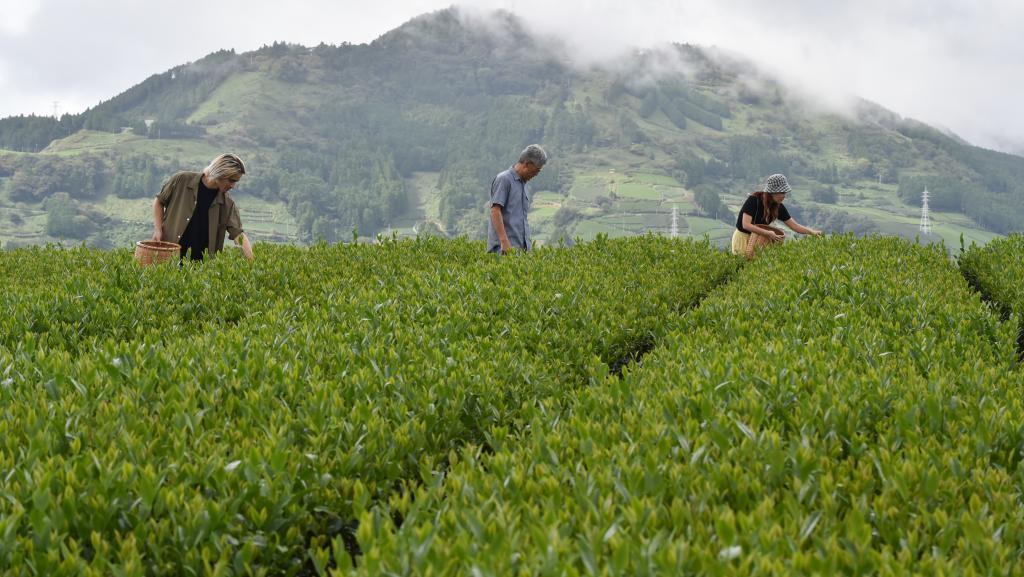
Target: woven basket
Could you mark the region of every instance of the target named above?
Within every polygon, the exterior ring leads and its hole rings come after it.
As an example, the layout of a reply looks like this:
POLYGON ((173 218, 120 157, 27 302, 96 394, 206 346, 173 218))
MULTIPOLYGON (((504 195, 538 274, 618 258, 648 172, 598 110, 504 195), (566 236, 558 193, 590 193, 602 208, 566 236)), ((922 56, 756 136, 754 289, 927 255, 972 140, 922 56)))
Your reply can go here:
POLYGON ((137 262, 142 266, 163 262, 167 261, 180 254, 180 245, 170 242, 146 240, 148 241, 137 241, 134 257, 137 262))
MULTIPOLYGON (((755 233, 750 233, 748 241, 745 250, 745 255, 748 261, 754 258, 756 252, 761 250, 767 246, 781 242, 755 233)), ((769 226, 766 227, 782 233, 781 229, 769 226)))

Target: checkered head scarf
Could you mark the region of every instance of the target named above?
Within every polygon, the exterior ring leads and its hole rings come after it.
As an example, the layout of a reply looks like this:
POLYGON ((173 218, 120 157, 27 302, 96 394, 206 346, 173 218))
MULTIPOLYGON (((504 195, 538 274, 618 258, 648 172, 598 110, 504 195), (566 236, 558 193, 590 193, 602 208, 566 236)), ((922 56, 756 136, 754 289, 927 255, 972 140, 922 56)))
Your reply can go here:
POLYGON ((792 190, 786 178, 783 174, 773 174, 766 179, 763 191, 770 194, 779 193, 790 193, 792 190))

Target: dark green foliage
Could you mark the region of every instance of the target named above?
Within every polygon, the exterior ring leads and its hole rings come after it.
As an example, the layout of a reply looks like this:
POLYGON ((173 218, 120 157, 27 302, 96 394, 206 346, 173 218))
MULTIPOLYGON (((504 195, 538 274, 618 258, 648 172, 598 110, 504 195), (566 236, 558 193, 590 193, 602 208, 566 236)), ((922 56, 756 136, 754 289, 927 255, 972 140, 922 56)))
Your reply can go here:
POLYGON ((874 233, 878 231, 878 225, 872 220, 867 217, 853 214, 837 209, 819 207, 807 204, 795 204, 787 203, 787 207, 794 218, 803 225, 818 229, 828 233, 853 233, 859 235, 874 233))
POLYGON ((29 202, 38 201, 56 192, 67 192, 75 199, 94 199, 104 191, 108 176, 106 165, 99 157, 88 155, 67 158, 53 156, 27 157, 20 159, 11 179, 10 195, 12 200, 29 202))
POLYGON ((645 118, 649 118, 658 108, 659 102, 657 90, 651 90, 644 96, 638 113, 645 118))
POLYGON ((1010 194, 994 192, 976 180, 953 177, 933 176, 901 177, 898 194, 905 203, 920 206, 922 192, 926 186, 930 193, 930 206, 933 210, 954 211, 963 212, 988 229, 1005 234, 1020 230, 1020 216, 1024 211, 1024 193, 1010 194))
POLYGON ((308 72, 304 61, 301 57, 294 55, 288 55, 274 60, 270 67, 271 76, 282 81, 290 83, 299 83, 307 80, 308 72))
POLYGON ((715 187, 706 185, 699 185, 695 191, 695 201, 698 207, 706 214, 713 216, 722 204, 721 199, 715 187))
POLYGON ((112 113, 109 107, 101 107, 85 112, 83 119, 83 129, 90 130, 115 133, 120 131, 129 121, 123 116, 112 113))
MULTIPOLYGON (((171 120, 155 120, 144 134, 151 139, 192 139, 201 137, 206 132, 203 127, 179 121, 171 120)), ((132 128, 134 132, 138 132, 138 125, 132 128)))
POLYGON ((673 123, 680 128, 685 128, 685 121, 679 117, 686 117, 716 130, 723 130, 722 117, 728 117, 732 115, 727 105, 692 89, 679 80, 663 81, 655 92, 659 93, 658 102, 661 108, 673 123))
POLYGON ((695 187, 707 181, 716 180, 730 174, 729 165, 713 158, 706 160, 699 157, 688 149, 677 159, 677 179, 691 187, 695 187))
POLYGON ((610 83, 603 93, 603 96, 606 103, 611 104, 616 104, 619 100, 627 91, 625 82, 619 78, 610 83))
POLYGON ((276 184, 272 176, 256 183, 264 192, 283 189, 290 191, 288 199, 289 209, 298 221, 300 235, 307 240, 326 240, 332 242, 346 238, 354 228, 364 232, 377 230, 387 225, 395 213, 405 209, 406 201, 404 184, 389 157, 376 150, 353 147, 347 150, 344 156, 313 152, 284 154, 276 167, 276 184))
POLYGON ((113 167, 112 192, 120 198, 137 198, 152 197, 159 193, 161 185, 172 173, 176 172, 176 168, 157 161, 154 157, 144 154, 138 154, 115 159, 113 167))
POLYGON ((566 161, 556 156, 550 159, 543 169, 541 173, 529 182, 531 190, 535 191, 548 191, 562 193, 566 193, 571 186, 573 181, 571 167, 566 165, 566 161))
POLYGON ((675 104, 679 111, 687 117, 708 127, 720 131, 723 129, 721 117, 706 111, 700 108, 687 100, 675 100, 675 104))
MULTIPOLYGON (((697 91, 691 90, 686 92, 685 96, 687 100, 696 106, 706 111, 723 118, 729 118, 732 116, 730 107, 725 103, 697 91)), ((719 120, 718 125, 718 129, 722 128, 719 120)))
POLYGON ((836 184, 840 182, 839 172, 837 165, 833 162, 826 166, 822 166, 814 170, 814 175, 815 179, 824 184, 836 184))
POLYGON ((565 206, 561 206, 555 213, 553 218, 554 224, 557 228, 565 229, 567 226, 580 217, 580 214, 578 210, 565 206))
POLYGON ((622 145, 638 144, 646 142, 648 140, 646 135, 632 118, 624 112, 618 115, 619 143, 622 145))
POLYGON ((75 203, 68 194, 62 192, 49 197, 42 205, 47 213, 46 231, 49 236, 57 238, 84 239, 94 230, 94 225, 87 215, 80 213, 75 203))
POLYGON ((971 184, 936 176, 926 177, 907 177, 901 178, 897 193, 901 200, 909 204, 921 206, 922 192, 928 188, 930 209, 942 211, 959 211, 962 207, 965 191, 971 184))
POLYGON ((728 142, 728 172, 730 176, 756 182, 768 175, 774 173, 792 174, 790 160, 778 151, 780 146, 774 141, 766 137, 750 137, 743 136, 730 138, 728 142))
POLYGON ((59 121, 51 117, 33 116, 19 116, 0 119, 0 148, 19 151, 37 152, 43 149, 52 141, 70 135, 83 127, 81 121, 78 117, 64 114, 59 121))
POLYGON ((818 186, 813 189, 811 193, 812 199, 817 202, 829 204, 835 204, 838 198, 838 194, 833 186, 818 186))
POLYGON ((593 122, 583 110, 578 106, 570 110, 563 106, 555 106, 547 125, 544 130, 544 144, 562 156, 570 152, 579 152, 584 150, 592 144, 596 130, 593 122))
MULTIPOLYGON (((896 167, 907 167, 912 165, 918 153, 912 142, 892 134, 866 126, 852 125, 847 135, 847 149, 850 155, 856 158, 866 158, 873 162, 880 162, 884 161, 896 167)), ((865 174, 860 176, 870 177, 877 175, 877 171, 872 174, 865 174)))
POLYGON ((660 108, 669 120, 679 129, 685 129, 687 125, 686 117, 685 115, 676 104, 676 102, 666 96, 662 96, 660 103, 660 108))

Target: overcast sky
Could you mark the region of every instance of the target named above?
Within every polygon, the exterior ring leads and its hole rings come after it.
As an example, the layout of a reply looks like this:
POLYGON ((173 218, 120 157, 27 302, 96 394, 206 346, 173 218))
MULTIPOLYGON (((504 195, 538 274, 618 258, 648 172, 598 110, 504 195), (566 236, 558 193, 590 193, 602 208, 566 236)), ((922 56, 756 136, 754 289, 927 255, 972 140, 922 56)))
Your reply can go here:
MULTIPOLYGON (((952 130, 977 145, 1024 153, 1024 35, 1024 0, 476 0, 458 3, 476 10, 499 8, 517 13, 537 32, 557 35, 572 44, 578 57, 596 60, 613 57, 620 50, 666 42, 682 42, 723 48, 746 55, 774 75, 825 102, 838 102, 847 94, 862 96, 898 113, 952 130)), ((60 112, 79 112, 117 94, 150 76, 226 47, 242 53, 279 40, 307 45, 368 42, 415 16, 452 5, 451 0, 379 0, 372 2, 341 0, 218 0, 0 0, 0 117, 21 114, 53 114, 55 101, 60 112)))

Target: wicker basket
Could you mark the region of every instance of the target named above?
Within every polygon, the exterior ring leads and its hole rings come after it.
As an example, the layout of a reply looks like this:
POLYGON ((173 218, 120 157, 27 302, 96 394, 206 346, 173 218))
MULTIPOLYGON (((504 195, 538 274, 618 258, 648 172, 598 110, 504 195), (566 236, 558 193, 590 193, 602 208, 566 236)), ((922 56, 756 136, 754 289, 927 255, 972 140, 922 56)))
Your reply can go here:
POLYGON ((180 254, 180 245, 170 242, 146 240, 137 242, 134 256, 136 261, 143 266, 167 261, 180 254))
MULTIPOLYGON (((774 240, 759 234, 754 233, 750 233, 747 245, 745 248, 745 257, 749 260, 754 259, 755 253, 770 245, 783 242, 779 240, 774 240)), ((768 226, 767 228, 769 228, 778 232, 784 232, 775 227, 768 226)))

